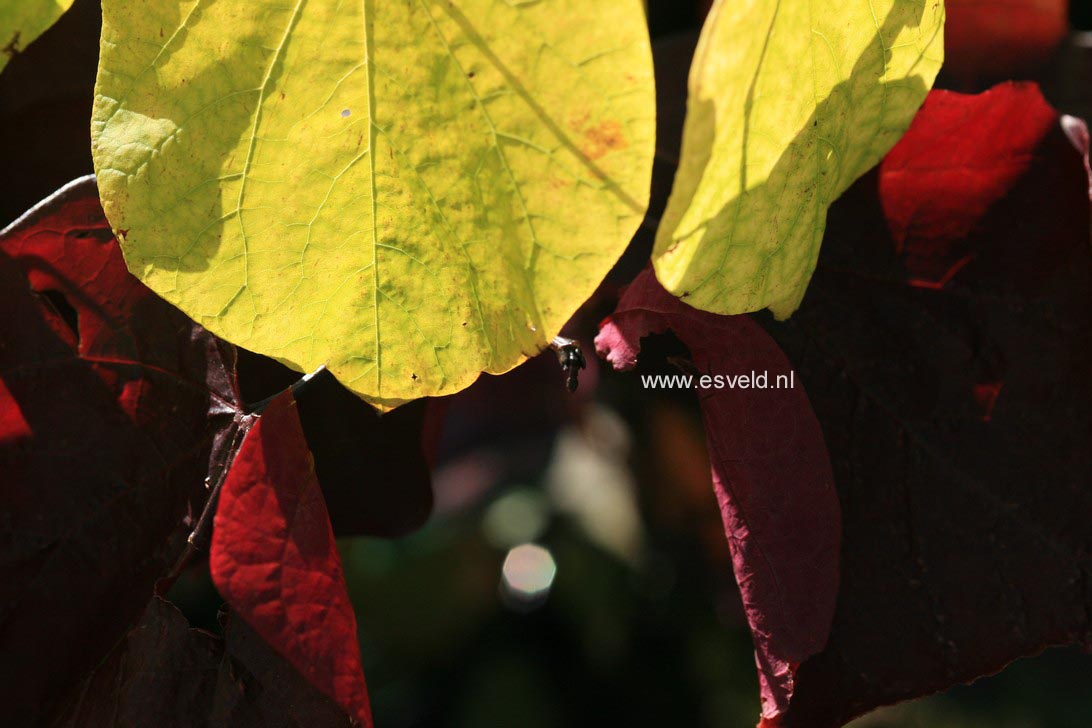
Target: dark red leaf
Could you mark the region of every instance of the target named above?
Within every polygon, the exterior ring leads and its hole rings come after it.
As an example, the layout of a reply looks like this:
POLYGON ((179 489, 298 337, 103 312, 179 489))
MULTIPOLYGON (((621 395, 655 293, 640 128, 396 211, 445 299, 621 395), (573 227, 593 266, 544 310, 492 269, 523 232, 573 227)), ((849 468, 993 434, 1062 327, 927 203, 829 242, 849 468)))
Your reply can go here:
POLYGON ((366 727, 372 724, 360 658, 355 621, 326 508, 291 393, 285 392, 268 405, 246 436, 223 485, 215 522, 210 562, 214 584, 236 612, 322 692, 334 699, 347 713, 366 727))
MULTIPOLYGON (((785 710, 793 694, 795 666, 824 647, 829 629, 838 585, 839 507, 823 437, 803 387, 698 389, 711 457, 713 478, 745 610, 754 636, 765 719, 775 718, 785 710)), ((642 337, 671 329, 689 350, 698 376, 766 374, 772 387, 778 375, 789 376, 792 371, 787 359, 770 337, 749 316, 720 316, 692 309, 665 291, 648 269, 627 288, 614 314, 604 323, 596 340, 597 351, 619 371, 635 367, 642 337)))
POLYGON ((209 726, 230 726, 234 728, 347 728, 352 724, 342 710, 303 679, 300 674, 237 618, 228 618, 223 639, 189 627, 185 617, 172 605, 156 596, 148 606, 140 622, 71 698, 58 725, 67 728, 92 728, 100 726, 172 726, 178 728, 205 728, 209 726))
POLYGON ((1027 77, 1041 68, 1061 43, 1068 31, 1068 0, 946 0, 945 5, 945 59, 944 72, 961 84, 970 85, 979 80, 992 81, 1008 78, 1027 77))
MULTIPOLYGON (((1058 115, 1045 101, 1035 84, 1005 84, 977 96, 938 91, 930 95, 908 133, 883 161, 879 180, 881 200, 897 253, 902 257, 911 285, 939 289, 979 257, 981 250, 994 250, 1011 231, 991 225, 987 213, 1008 197, 1027 172, 1041 141, 1054 131, 1055 143, 1068 153, 1068 146, 1058 133, 1058 115)), ((1048 225, 1034 232, 1043 242, 1023 249, 1029 267, 1017 271, 1014 287, 1039 286, 1036 261, 1044 258, 1041 246, 1066 241, 1065 219, 1047 219, 1036 222, 1048 225)), ((1053 204, 1051 199, 1025 185, 1021 193, 1029 193, 1046 205, 1053 204)))
POLYGON ((1033 87, 1006 85, 976 97, 935 91, 881 169, 855 186, 832 210, 818 268, 802 308, 787 322, 768 326, 798 368, 827 437, 843 511, 842 582, 827 648, 801 666, 785 726, 835 726, 876 706, 926 694, 997 671, 1011 660, 1059 643, 1088 642, 1092 634, 1092 562, 1088 526, 1092 519, 1092 273, 1088 181, 1084 160, 1033 87))
POLYGON ((188 533, 187 520, 202 506, 209 463, 238 406, 233 384, 233 351, 153 294, 128 273, 101 210, 93 178, 71 184, 0 233, 0 493, 4 511, 0 540, 0 649, 5 654, 0 682, 5 716, 15 725, 31 725, 43 719, 61 693, 100 661, 140 614, 156 581, 176 558, 188 533))

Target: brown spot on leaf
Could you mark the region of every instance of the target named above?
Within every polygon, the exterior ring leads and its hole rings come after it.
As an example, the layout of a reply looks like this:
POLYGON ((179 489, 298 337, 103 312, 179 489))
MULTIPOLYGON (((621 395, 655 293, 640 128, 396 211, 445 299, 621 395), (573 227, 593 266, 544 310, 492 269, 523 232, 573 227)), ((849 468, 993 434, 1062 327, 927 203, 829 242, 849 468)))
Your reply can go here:
POLYGON ((581 146, 581 150, 590 160, 597 160, 610 151, 625 148, 628 144, 622 132, 622 128, 619 122, 612 120, 606 120, 583 130, 584 142, 581 146))

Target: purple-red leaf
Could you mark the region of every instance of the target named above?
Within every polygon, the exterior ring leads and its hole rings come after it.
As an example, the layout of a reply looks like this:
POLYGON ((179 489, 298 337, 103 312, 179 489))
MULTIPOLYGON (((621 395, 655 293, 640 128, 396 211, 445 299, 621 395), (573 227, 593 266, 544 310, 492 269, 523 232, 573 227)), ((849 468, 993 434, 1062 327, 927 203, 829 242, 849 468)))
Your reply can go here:
POLYGON ((248 431, 222 488, 215 522, 210 565, 215 586, 243 620, 315 685, 362 725, 371 726, 370 709, 360 659, 355 620, 327 512, 293 398, 288 391, 274 399, 248 431))
POLYGON ((927 694, 1001 669, 1007 662, 1057 644, 1088 642, 1092 634, 1092 552, 1088 549, 1092 502, 1092 258, 1085 150, 1075 149, 1034 86, 1004 85, 977 97, 935 91, 877 174, 864 179, 832 208, 820 261, 803 306, 788 323, 771 323, 768 328, 796 364, 826 434, 843 509, 842 583, 827 648, 801 665, 785 725, 812 728, 837 725, 876 706, 927 694))
MULTIPOLYGON (((840 513, 823 436, 802 387, 717 389, 711 387, 698 390, 709 446, 714 484, 747 617, 754 637, 765 719, 774 719, 786 709, 794 691, 794 676, 798 663, 821 650, 826 641, 837 591, 840 513)), ((602 326, 596 344, 598 352, 620 371, 635 367, 642 337, 671 329, 689 350, 697 370, 693 377, 732 377, 766 373, 771 387, 783 376, 793 376, 788 360, 769 336, 747 316, 720 316, 692 309, 665 291, 647 269, 626 290, 615 312, 602 326)))
POLYGON ((4 655, 0 680, 5 715, 13 725, 31 725, 44 720, 60 695, 98 663, 141 613, 156 581, 178 556, 188 531, 187 521, 204 504, 204 483, 209 463, 238 405, 233 384, 233 351, 145 288, 128 273, 100 207, 93 179, 71 184, 0 233, 0 471, 3 520, 0 529, 0 650, 4 655))

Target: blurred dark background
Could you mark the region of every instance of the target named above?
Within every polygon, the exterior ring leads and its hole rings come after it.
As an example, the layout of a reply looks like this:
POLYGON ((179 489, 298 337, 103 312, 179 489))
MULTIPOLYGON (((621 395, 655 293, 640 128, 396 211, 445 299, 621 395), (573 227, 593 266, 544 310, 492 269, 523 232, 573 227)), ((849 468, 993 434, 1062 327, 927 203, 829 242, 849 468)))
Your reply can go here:
MULTIPOLYGON (((519 726, 523 728, 602 725, 747 726, 755 724, 760 706, 752 651, 710 482, 699 414, 690 394, 641 390, 634 375, 616 375, 590 362, 577 395, 568 396, 551 353, 502 378, 487 377, 452 401, 436 457, 433 515, 423 529, 402 539, 351 538, 339 543, 356 610, 365 669, 377 725, 383 728, 519 726)), ((7 69, 0 80, 0 125, 6 164, 0 214, 10 220, 61 184, 91 170, 88 129, 98 41, 98 6, 94 0, 77 0, 72 11, 7 69)), ((1073 649, 1055 649, 964 687, 868 715, 854 726, 1075 728, 1092 724, 1092 659, 1073 649)), ((1092 4, 1074 0, 1070 10, 1074 32, 1036 73, 1053 105, 1068 113, 1092 116, 1092 34, 1092 4)), ((656 46, 660 98, 682 98, 689 56, 701 19, 703 2, 649 1, 649 21, 656 46)), ((569 327, 589 351, 596 324, 610 309, 611 291, 641 269, 652 241, 646 228, 605 287, 607 294, 590 302, 569 327)), ((216 631, 220 601, 201 563, 182 576, 170 594, 194 624, 216 631)), ((669 188, 683 107, 679 103, 662 116, 655 196, 661 208, 669 188)), ((663 337, 645 346, 644 371, 671 371, 666 358, 678 350, 673 340, 663 337)), ((976 81, 946 76, 942 84, 975 91, 976 81)))

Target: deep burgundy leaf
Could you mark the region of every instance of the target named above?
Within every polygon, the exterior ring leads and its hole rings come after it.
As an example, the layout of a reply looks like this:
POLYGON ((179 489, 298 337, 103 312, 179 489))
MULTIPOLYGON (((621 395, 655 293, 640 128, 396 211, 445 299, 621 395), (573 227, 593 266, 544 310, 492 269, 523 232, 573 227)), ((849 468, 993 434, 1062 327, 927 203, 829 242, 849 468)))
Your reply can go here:
POLYGON ((4 503, 0 545, 0 648, 4 655, 0 686, 5 715, 13 725, 30 725, 45 717, 61 693, 101 660, 143 610, 155 581, 177 557, 188 529, 185 522, 204 503, 204 480, 217 443, 238 407, 233 384, 233 351, 130 277, 99 206, 94 180, 86 179, 70 185, 0 234, 0 500, 4 503))
MULTIPOLYGON (((826 641, 837 591, 840 513, 823 437, 802 387, 698 389, 711 457, 713 480, 747 617, 754 637, 765 719, 774 718, 786 709, 794 691, 794 673, 799 662, 821 650, 826 641)), ((661 288, 651 271, 646 269, 625 292, 615 313, 604 323, 596 340, 597 351, 619 370, 635 367, 642 337, 670 329, 688 348, 699 376, 767 374, 771 386, 779 375, 791 375, 790 363, 770 337, 749 316, 720 316, 692 309, 661 288)))
POLYGON ((334 699, 347 713, 366 727, 372 724, 356 635, 356 623, 325 505, 291 392, 285 392, 271 402, 248 432, 221 489, 209 565, 215 585, 236 612, 322 692, 334 699))
POLYGON ((785 726, 835 726, 880 704, 927 694, 998 670, 1015 657, 1036 653, 1048 645, 1088 641, 1092 633, 1092 560, 1088 530, 1092 519, 1092 255, 1090 249, 1088 179, 1082 151, 1075 149, 1034 87, 1006 85, 976 97, 935 91, 879 172, 862 180, 832 209, 818 269, 801 310, 788 322, 768 326, 799 369, 826 435, 843 510, 842 580, 828 647, 801 666, 785 726))
POLYGON ((337 705, 306 682, 298 672, 259 638, 242 620, 228 617, 223 639, 189 627, 185 617, 170 604, 156 596, 148 606, 141 620, 72 698, 57 726, 65 728, 104 728, 116 726, 171 726, 175 728, 207 728, 214 725, 238 728, 349 728, 350 720, 337 705))

